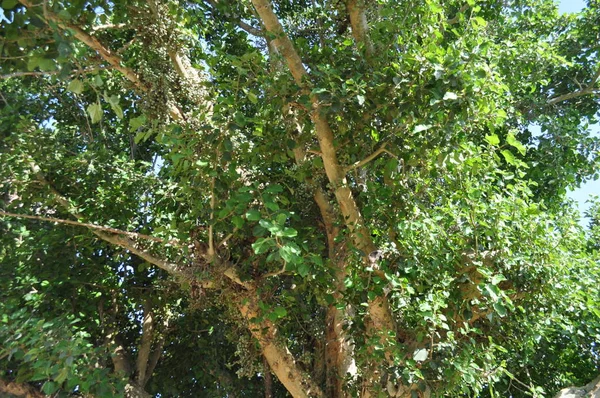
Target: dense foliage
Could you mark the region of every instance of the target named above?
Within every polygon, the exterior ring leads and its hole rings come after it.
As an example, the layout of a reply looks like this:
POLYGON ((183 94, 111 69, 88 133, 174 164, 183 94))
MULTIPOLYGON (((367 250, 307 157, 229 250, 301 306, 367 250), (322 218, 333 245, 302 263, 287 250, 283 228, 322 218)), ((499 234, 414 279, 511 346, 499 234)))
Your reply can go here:
POLYGON ((565 192, 599 176, 600 140, 589 133, 600 106, 600 2, 591 0, 580 14, 560 14, 552 0, 377 0, 276 1, 262 0, 74 0, 3 0, 0 35, 0 392, 25 386, 38 395, 225 397, 313 397, 546 396, 567 385, 583 385, 600 373, 599 202, 591 205, 589 229, 583 230, 565 192))

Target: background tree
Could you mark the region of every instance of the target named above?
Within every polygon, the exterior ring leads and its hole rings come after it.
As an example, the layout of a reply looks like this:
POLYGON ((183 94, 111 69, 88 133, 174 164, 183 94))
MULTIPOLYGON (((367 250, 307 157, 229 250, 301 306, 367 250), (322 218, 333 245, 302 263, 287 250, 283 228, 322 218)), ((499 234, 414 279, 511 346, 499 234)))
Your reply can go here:
POLYGON ((0 361, 2 391, 103 396, 286 396, 303 397, 543 396, 568 385, 583 385, 598 374, 599 309, 597 227, 585 234, 565 197, 566 190, 598 175, 598 139, 588 134, 598 112, 600 9, 594 0, 579 15, 560 15, 553 1, 326 1, 322 2, 216 1, 2 1, 0 69, 1 292, 0 361))

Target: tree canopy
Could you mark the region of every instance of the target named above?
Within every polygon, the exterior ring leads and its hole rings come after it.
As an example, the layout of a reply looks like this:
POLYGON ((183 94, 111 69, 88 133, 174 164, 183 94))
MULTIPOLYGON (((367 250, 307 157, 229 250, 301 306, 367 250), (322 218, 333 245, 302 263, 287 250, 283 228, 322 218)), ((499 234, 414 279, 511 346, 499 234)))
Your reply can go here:
POLYGON ((0 36, 0 392, 23 396, 160 397, 499 397, 551 396, 565 386, 586 384, 600 373, 600 256, 600 202, 591 205, 589 229, 584 229, 565 192, 599 176, 600 139, 590 134, 600 106, 600 2, 591 0, 579 14, 561 14, 552 0, 297 0, 2 0, 0 36))

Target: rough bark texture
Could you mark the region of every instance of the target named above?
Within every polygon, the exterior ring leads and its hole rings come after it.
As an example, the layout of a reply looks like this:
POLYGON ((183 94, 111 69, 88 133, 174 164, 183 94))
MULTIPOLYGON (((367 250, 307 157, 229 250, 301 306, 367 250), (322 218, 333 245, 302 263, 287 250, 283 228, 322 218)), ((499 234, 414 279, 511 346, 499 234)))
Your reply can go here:
POLYGON ((368 25, 366 15, 364 0, 347 0, 346 5, 349 16, 353 36, 356 42, 362 44, 364 47, 365 56, 369 62, 373 59, 374 51, 374 47, 372 42, 370 39, 368 31, 368 25))
POLYGON ((278 342, 278 333, 277 329, 273 323, 264 319, 259 320, 258 306, 255 293, 251 291, 251 294, 239 301, 238 307, 240 312, 248 322, 248 326, 254 338, 258 340, 263 354, 273 372, 288 391, 294 398, 324 397, 323 393, 319 387, 314 383, 309 375, 301 370, 298 366, 292 355, 286 347, 278 342))
POLYGON ((556 394, 554 398, 600 398, 600 375, 598 377, 583 387, 571 387, 563 389, 556 394))
POLYGON ((33 387, 25 383, 17 383, 6 381, 0 378, 0 397, 4 397, 9 398, 13 397, 18 398, 42 398, 47 396, 45 395, 33 387))
MULTIPOLYGON (((313 110, 311 114, 320 148, 325 172, 334 190, 335 196, 346 225, 350 232, 354 244, 362 253, 366 266, 372 266, 367 256, 376 250, 356 202, 345 178, 345 169, 339 164, 334 143, 334 136, 326 116, 327 110, 323 108, 317 96, 313 95, 311 99, 313 110)), ((268 0, 252 0, 253 4, 268 32, 274 35, 273 44, 284 58, 293 77, 298 85, 305 86, 309 83, 309 77, 296 50, 284 31, 268 0)), ((379 337, 383 344, 387 343, 387 333, 396 331, 388 302, 386 297, 378 297, 369 302, 369 335, 379 337)), ((377 365, 373 364, 368 371, 366 376, 367 390, 371 390, 380 378, 377 365)), ((382 272, 375 271, 380 276, 385 278, 382 272)))

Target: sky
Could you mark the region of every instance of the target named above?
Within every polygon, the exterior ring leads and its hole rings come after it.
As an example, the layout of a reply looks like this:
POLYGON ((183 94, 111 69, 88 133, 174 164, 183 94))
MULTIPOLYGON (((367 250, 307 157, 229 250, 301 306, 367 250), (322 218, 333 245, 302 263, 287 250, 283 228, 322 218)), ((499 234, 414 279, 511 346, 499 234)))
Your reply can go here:
MULTIPOLYGON (((579 210, 583 214, 587 208, 589 208, 587 201, 592 194, 600 195, 600 180, 590 181, 579 188, 569 193, 568 196, 573 199, 578 203, 579 210)), ((578 12, 585 6, 585 2, 582 0, 559 0, 559 10, 562 12, 578 12)), ((600 126, 594 125, 591 130, 596 134, 600 135, 600 126)), ((588 221, 582 218, 582 223, 585 227, 588 221)))

